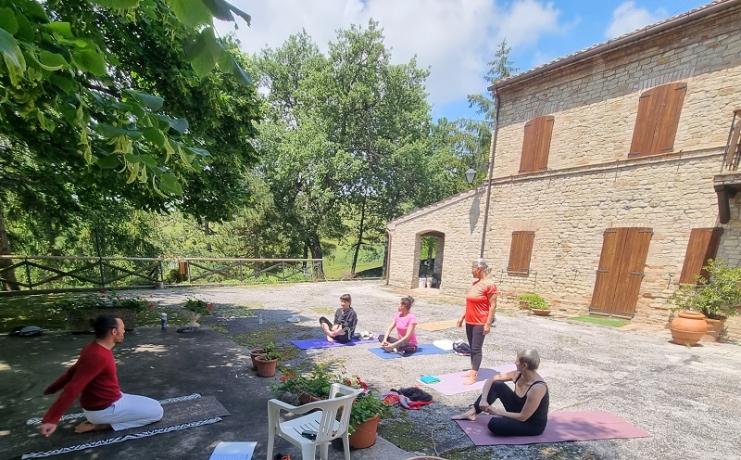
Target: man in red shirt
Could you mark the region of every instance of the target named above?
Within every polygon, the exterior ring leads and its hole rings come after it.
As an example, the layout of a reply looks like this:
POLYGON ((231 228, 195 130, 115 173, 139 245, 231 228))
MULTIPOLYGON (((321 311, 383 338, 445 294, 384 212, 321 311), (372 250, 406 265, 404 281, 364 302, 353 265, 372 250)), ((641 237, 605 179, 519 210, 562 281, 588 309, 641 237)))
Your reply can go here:
POLYGON ((122 319, 105 314, 96 318, 94 325, 96 339, 82 350, 76 363, 63 374, 43 392, 46 396, 63 389, 62 393, 47 411, 43 418, 39 431, 47 437, 54 433, 63 414, 79 396, 80 402, 87 420, 75 427, 75 432, 81 433, 96 430, 112 429, 116 431, 137 427, 158 421, 162 418, 163 410, 158 401, 146 397, 121 393, 119 385, 115 361, 113 357, 112 349, 124 340, 125 331, 122 319))

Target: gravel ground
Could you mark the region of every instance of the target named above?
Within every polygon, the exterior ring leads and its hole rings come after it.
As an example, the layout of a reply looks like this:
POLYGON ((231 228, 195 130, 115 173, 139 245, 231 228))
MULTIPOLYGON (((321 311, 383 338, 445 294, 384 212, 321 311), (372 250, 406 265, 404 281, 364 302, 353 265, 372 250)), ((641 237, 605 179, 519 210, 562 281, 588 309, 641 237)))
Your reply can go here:
MULTIPOLYGON (((530 316, 518 311, 499 311, 495 328, 484 344, 484 366, 489 367, 512 362, 516 351, 523 348, 537 348, 541 355, 541 373, 548 382, 551 395, 551 410, 607 410, 652 433, 651 437, 643 439, 486 448, 476 448, 449 418, 475 400, 475 392, 446 397, 435 393, 436 403, 421 410, 405 413, 397 420, 386 420, 383 434, 406 450, 440 454, 449 459, 518 458, 722 459, 739 458, 737 425, 741 415, 738 395, 741 378, 741 355, 737 345, 708 343, 691 348, 671 344, 668 330, 620 330, 555 319, 530 316)), ((209 318, 211 325, 235 338, 245 334, 268 331, 281 341, 317 335, 317 320, 320 315, 330 316, 342 293, 350 292, 360 321, 358 329, 382 333, 394 314, 400 297, 407 294, 419 297, 412 310, 421 322, 455 318, 461 311, 461 304, 440 296, 389 289, 377 281, 285 285, 242 288, 211 288, 156 291, 148 297, 167 303, 178 303, 188 296, 196 296, 224 305, 252 305, 255 314, 246 318, 209 318), (295 325, 284 321, 297 313, 302 321, 295 325)), ((414 385, 417 377, 423 374, 439 374, 467 369, 468 358, 453 355, 420 357, 383 361, 368 353, 368 345, 324 350, 311 350, 295 358, 292 362, 340 360, 347 372, 361 376, 379 391, 414 385)), ((465 338, 463 329, 451 329, 437 332, 419 331, 419 342, 465 338)))

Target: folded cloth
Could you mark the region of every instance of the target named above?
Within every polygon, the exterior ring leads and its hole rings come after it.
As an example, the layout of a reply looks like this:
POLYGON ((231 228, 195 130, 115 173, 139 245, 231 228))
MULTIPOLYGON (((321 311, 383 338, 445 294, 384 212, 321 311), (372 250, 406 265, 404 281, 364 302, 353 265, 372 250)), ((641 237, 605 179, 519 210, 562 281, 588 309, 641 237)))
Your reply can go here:
POLYGON ((432 400, 426 401, 416 401, 409 398, 399 393, 394 390, 388 392, 383 394, 383 403, 390 406, 398 404, 407 409, 412 410, 417 410, 423 407, 432 403, 432 400))
POLYGON ((422 375, 419 380, 424 383, 427 384, 438 383, 441 381, 438 377, 431 375, 422 375))

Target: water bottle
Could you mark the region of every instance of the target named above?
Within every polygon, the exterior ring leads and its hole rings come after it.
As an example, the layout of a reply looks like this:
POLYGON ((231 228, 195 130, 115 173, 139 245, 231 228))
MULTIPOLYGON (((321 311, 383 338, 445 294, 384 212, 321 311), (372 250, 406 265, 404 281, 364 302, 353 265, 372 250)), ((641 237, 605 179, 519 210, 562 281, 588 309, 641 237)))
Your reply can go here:
POLYGON ((161 329, 162 331, 166 331, 168 326, 168 322, 167 313, 163 312, 160 315, 161 325, 161 329))

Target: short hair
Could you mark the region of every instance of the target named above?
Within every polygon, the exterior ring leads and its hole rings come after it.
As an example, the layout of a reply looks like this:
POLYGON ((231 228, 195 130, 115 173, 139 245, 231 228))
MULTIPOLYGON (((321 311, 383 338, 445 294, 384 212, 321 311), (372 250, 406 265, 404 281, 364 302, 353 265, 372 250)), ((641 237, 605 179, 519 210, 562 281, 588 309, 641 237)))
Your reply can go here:
POLYGON ((340 300, 349 302, 351 304, 352 302, 351 295, 347 293, 340 295, 340 300))
POLYGON ((488 274, 491 270, 486 260, 482 258, 477 258, 472 264, 473 267, 480 268, 484 270, 484 272, 488 274))
POLYGON ((406 296, 401 298, 401 303, 407 307, 407 309, 410 309, 412 306, 415 300, 414 299, 412 296, 406 296))
POLYGON ((540 361, 540 357, 536 349, 526 349, 518 352, 517 354, 517 358, 520 363, 526 364, 528 369, 533 371, 538 369, 540 361))
POLYGON ((105 338, 112 329, 116 329, 118 326, 118 320, 121 318, 111 315, 100 315, 92 321, 93 330, 94 328, 96 338, 101 339, 105 338))

